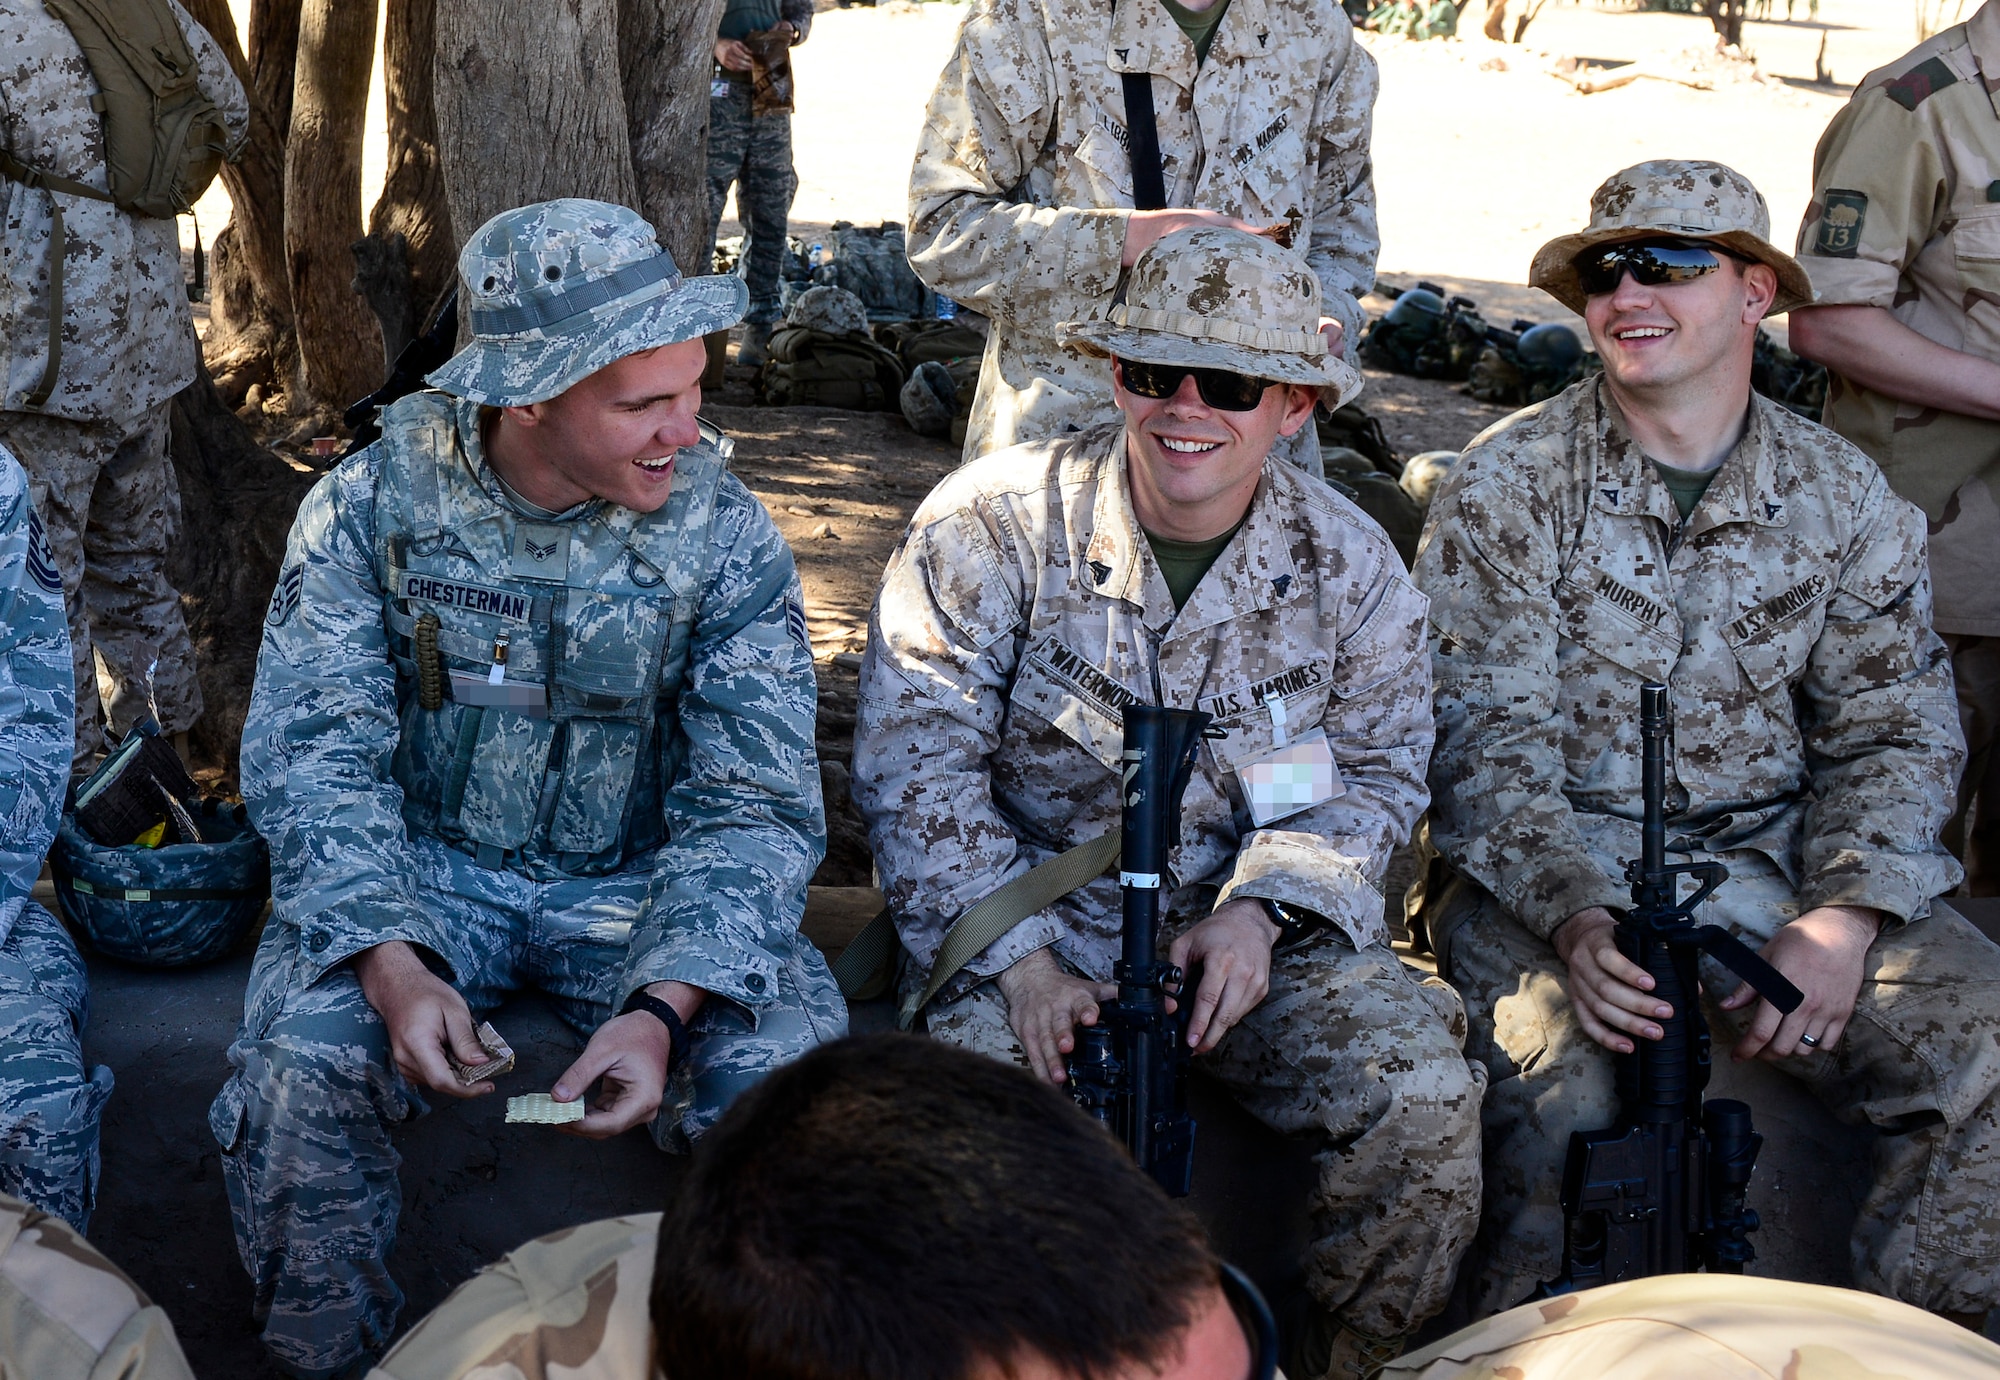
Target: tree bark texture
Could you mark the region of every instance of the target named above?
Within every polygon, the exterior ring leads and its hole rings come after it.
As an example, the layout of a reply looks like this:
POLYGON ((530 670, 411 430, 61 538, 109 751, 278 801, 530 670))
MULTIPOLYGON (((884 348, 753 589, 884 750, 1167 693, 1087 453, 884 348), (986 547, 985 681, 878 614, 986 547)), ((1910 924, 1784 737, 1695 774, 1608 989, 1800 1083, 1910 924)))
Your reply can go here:
POLYGON ((714 38, 724 7, 724 0, 618 0, 618 33, 631 152, 638 198, 633 205, 652 222, 680 270, 691 275, 710 273, 711 251, 706 168, 709 98, 714 38))
POLYGON ((170 554, 168 575, 182 596, 206 709, 191 732, 191 748, 199 766, 223 768, 228 789, 235 789, 239 740, 246 715, 265 610, 275 583, 296 509, 318 476, 299 471, 260 445, 227 405, 204 366, 193 383, 174 398, 171 419, 171 456, 181 489, 182 523, 177 544, 170 554))
POLYGON ((285 251, 300 359, 300 379, 308 404, 339 409, 374 389, 380 381, 381 341, 378 327, 364 300, 353 291, 352 245, 362 234, 360 196, 362 142, 377 15, 376 6, 363 0, 303 0, 292 111, 285 164, 285 251))
POLYGON ((559 197, 588 197, 634 207, 637 201, 617 51, 616 0, 437 0, 434 97, 446 199, 457 248, 494 214, 523 204, 559 197))
POLYGON ((448 286, 455 267, 455 248, 445 198, 433 97, 436 0, 387 0, 383 46, 388 148, 386 181, 369 218, 369 236, 355 247, 357 291, 376 264, 372 282, 383 283, 386 274, 397 276, 387 291, 365 292, 382 326, 384 359, 392 363, 448 286))
POLYGON ((227 0, 190 0, 189 13, 215 36, 244 86, 249 99, 250 126, 247 144, 237 164, 225 164, 220 172, 233 205, 230 225, 214 237, 214 285, 209 332, 204 349, 225 399, 239 406, 248 387, 288 373, 294 355, 291 293, 285 263, 284 224, 285 161, 302 0, 256 0, 252 8, 247 60, 227 0))

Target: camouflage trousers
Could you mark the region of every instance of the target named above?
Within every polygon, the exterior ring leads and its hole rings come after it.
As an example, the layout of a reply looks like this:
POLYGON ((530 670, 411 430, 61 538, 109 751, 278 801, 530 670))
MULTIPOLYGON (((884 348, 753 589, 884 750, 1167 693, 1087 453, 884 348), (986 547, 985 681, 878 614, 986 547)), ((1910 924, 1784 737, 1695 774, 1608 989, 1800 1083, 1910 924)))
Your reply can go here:
MULTIPOLYGON (((220 1145, 238 1249, 254 1285, 253 1307, 274 1358, 298 1376, 329 1377, 390 1341, 403 1297, 387 1271, 402 1201, 391 1129, 426 1113, 427 1102, 393 1067, 386 1029, 346 965, 308 987, 299 979, 301 929, 274 921, 260 944, 247 990, 244 1023, 228 1055, 235 1072, 210 1109, 210 1125, 220 1145)), ((419 885, 457 966, 454 983, 478 1020, 522 988, 539 989, 571 1028, 586 1036, 615 1014, 631 926, 647 901, 648 871, 545 883, 479 867, 468 857, 433 841, 414 843, 419 885)), ((801 940, 801 950, 778 968, 780 993, 756 1014, 720 998, 707 1003, 691 1025, 692 1053, 671 1081, 651 1134, 664 1149, 681 1150, 708 1128, 733 1098, 773 1067, 846 1032, 846 1010, 822 959, 801 940)))
POLYGON ((201 716, 203 704, 193 653, 177 593, 167 581, 164 565, 180 524, 180 494, 167 451, 168 403, 160 403, 133 422, 76 421, 34 413, 0 411, 0 442, 23 462, 62 579, 75 669, 77 739, 74 758, 80 763, 105 748, 94 650, 109 670, 114 692, 102 709, 119 738, 140 718, 152 715, 168 733, 186 730, 201 716))
MULTIPOLYGON (((1306 1139, 1317 1177, 1308 1204, 1312 1240, 1304 1262, 1306 1286, 1316 1304, 1368 1334, 1387 1336, 1406 1334, 1445 1305, 1458 1261, 1474 1235, 1481 1188, 1478 1120, 1484 1071, 1461 1054, 1466 1019, 1457 997, 1440 981, 1421 982, 1385 946, 1359 951, 1329 938, 1274 960, 1269 995, 1196 1066, 1220 1081, 1246 1110, 1280 1134, 1306 1139)), ((939 1039, 1026 1065, 998 986, 988 981, 956 1000, 929 1008, 928 1033, 939 1039)))
MULTIPOLYGON (((1775 1061, 1845 1124, 1874 1126, 1873 1177, 1849 1245, 1856 1286, 1932 1311, 1985 1312, 2000 1300, 2000 949, 1944 904, 1935 903, 1930 917, 1886 930, 1869 950, 1855 1013, 1836 1048, 1775 1061)), ((1566 968, 1552 947, 1512 919, 1484 891, 1461 879, 1440 899, 1431 922, 1447 974, 1465 998, 1472 1025, 1469 1053, 1489 1069, 1485 1105, 1486 1195, 1480 1235, 1467 1265, 1476 1317, 1511 1307, 1559 1269, 1563 1244, 1559 1185, 1570 1132, 1610 1126, 1615 1120, 1614 1057, 1583 1033, 1565 990, 1566 968)), ((1760 853, 1738 850, 1721 854, 1732 875, 1700 913, 1757 949, 1800 912, 1796 892, 1772 861, 1760 853)), ((1706 1002, 1720 1059, 1755 1012, 1725 1013, 1706 1002)), ((1711 995, 1734 991, 1737 979, 1704 956, 1701 981, 1711 995)))
POLYGON ((114 1085, 112 1070, 103 1066, 86 1070, 79 1040, 87 1017, 87 979, 83 962, 69 934, 47 910, 30 900, 0 946, 0 1191, 65 1220, 80 1232, 87 1230, 100 1173, 99 1137, 101 1117, 114 1085))
POLYGON ((744 273, 751 302, 745 320, 756 325, 774 323, 780 315, 779 277, 787 236, 788 216, 798 184, 792 157, 790 114, 753 117, 750 83, 727 82, 728 94, 711 97, 707 171, 710 193, 710 243, 715 240, 731 185, 735 185, 739 215, 747 233, 744 273))

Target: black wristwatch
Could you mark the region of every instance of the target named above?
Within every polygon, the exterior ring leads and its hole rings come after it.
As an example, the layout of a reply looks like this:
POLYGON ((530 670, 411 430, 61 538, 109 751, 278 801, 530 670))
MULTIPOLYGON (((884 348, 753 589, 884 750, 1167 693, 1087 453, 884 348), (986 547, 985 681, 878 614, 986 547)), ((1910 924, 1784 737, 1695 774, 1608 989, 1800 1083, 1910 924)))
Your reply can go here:
POLYGON ((680 1015, 671 1005, 641 988, 632 993, 619 1012, 620 1016, 642 1010, 656 1017, 667 1029, 671 1043, 667 1071, 670 1077, 685 1060, 689 1051, 689 1036, 680 1015))
POLYGON ((1270 921, 1279 928, 1280 933, 1273 946, 1274 953, 1295 947, 1319 932, 1331 927, 1331 922, 1324 916, 1301 907, 1267 898, 1259 898, 1270 921))

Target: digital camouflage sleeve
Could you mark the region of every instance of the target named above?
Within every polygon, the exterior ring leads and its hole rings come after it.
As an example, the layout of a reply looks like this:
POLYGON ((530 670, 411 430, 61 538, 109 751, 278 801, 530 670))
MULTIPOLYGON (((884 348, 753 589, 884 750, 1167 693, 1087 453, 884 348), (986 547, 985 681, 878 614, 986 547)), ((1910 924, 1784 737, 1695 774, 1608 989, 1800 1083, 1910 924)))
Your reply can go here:
POLYGON ((71 657, 60 581, 29 494, 26 475, 12 455, 0 447, 0 943, 4 943, 29 896, 55 833, 67 785, 74 731, 71 657))

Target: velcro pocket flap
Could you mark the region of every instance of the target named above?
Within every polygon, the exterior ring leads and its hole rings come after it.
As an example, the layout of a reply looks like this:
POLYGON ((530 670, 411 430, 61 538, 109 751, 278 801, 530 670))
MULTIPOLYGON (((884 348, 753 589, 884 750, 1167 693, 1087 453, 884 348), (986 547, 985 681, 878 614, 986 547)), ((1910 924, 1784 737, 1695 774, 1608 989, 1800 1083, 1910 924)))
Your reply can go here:
POLYGON ((568 722, 564 768, 549 832, 549 847, 564 852, 597 853, 609 848, 618 839, 638 758, 646 735, 641 724, 614 720, 574 719, 568 722))
POLYGON ((1648 597, 1613 580, 1606 573, 1585 569, 1559 581, 1556 586, 1561 636, 1604 659, 1652 681, 1666 683, 1679 654, 1678 616, 1648 597))
POLYGON ((471 760, 459 814, 459 825, 472 840, 504 849, 522 849, 531 836, 554 728, 552 721, 491 708, 484 713, 471 760))

